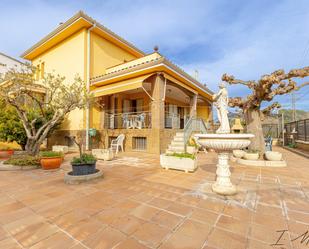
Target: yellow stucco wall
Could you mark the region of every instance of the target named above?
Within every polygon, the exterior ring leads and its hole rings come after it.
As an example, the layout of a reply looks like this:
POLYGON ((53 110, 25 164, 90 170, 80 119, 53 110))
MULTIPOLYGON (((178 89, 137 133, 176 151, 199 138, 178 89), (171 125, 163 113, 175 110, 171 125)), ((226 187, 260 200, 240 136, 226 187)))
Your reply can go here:
POLYGON ((209 121, 211 117, 209 117, 210 111, 209 107, 210 108, 212 107, 204 105, 199 105, 198 103, 197 108, 197 116, 198 118, 202 118, 205 122, 208 122, 209 121))
MULTIPOLYGON (((83 80, 86 80, 86 52, 87 54, 86 45, 87 37, 85 28, 74 34, 59 44, 53 47, 37 57, 32 61, 33 65, 35 66, 43 62, 44 62, 45 73, 53 72, 62 76, 66 77, 66 81, 70 82, 74 80, 75 75, 79 75, 83 80)), ((61 129, 66 130, 79 130, 84 128, 84 123, 83 116, 84 111, 76 109, 69 114, 62 124, 61 129)))
POLYGON ((91 33, 91 66, 90 75, 91 77, 98 76, 104 74, 107 68, 117 65, 124 62, 124 60, 129 61, 137 58, 137 57, 118 47, 112 43, 105 39, 94 33, 91 33))

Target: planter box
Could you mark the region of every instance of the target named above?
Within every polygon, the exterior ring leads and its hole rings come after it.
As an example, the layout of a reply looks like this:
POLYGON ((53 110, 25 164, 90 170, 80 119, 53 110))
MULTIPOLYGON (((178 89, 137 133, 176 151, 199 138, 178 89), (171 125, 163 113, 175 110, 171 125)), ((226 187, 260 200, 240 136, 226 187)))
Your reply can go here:
POLYGON ((7 158, 11 157, 14 153, 14 150, 0 150, 0 158, 7 158))
POLYGON ((186 146, 186 152, 190 154, 196 154, 197 150, 196 147, 192 146, 186 146))
POLYGON ((92 155, 96 157, 98 160, 102 160, 107 161, 112 160, 114 157, 114 153, 112 149, 93 149, 92 151, 92 155))
POLYGON ((270 161, 281 161, 282 159, 282 153, 273 151, 267 151, 265 154, 266 159, 270 161))
POLYGON ((71 162, 72 168, 72 175, 87 175, 96 173, 96 163, 82 164, 72 164, 71 162))
POLYGON ((59 168, 63 160, 63 157, 42 157, 40 160, 41 165, 44 170, 57 169, 59 168))
POLYGON ((259 158, 259 153, 245 153, 243 157, 245 158, 243 159, 250 160, 258 160, 259 158))
POLYGON ((161 155, 160 156, 160 161, 161 167, 165 168, 166 169, 173 169, 182 170, 186 172, 194 172, 197 167, 197 162, 196 158, 195 160, 188 158, 181 158, 173 156, 170 156, 163 154, 161 155))
POLYGON ((62 152, 64 154, 68 153, 69 149, 68 146, 56 145, 54 146, 52 146, 52 151, 57 152, 62 152))

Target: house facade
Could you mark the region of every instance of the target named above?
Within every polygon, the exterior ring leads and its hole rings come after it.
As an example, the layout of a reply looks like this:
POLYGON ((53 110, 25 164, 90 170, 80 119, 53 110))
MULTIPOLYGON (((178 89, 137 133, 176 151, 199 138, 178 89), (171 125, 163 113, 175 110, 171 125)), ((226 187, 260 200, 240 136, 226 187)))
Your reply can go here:
POLYGON ((93 95, 93 100, 88 108, 84 110, 76 110, 69 114, 61 126, 48 141, 49 146, 55 144, 72 145, 67 136, 80 134, 83 138, 86 149, 101 147, 108 147, 111 140, 121 134, 125 134, 125 150, 130 151, 136 150, 159 154, 169 148, 177 132, 185 136, 185 143, 189 133, 206 129, 208 123, 212 121, 212 92, 205 86, 164 57, 156 50, 150 54, 146 54, 82 12, 78 13, 60 26, 32 47, 23 53, 22 57, 30 61, 38 70, 37 78, 44 77, 44 73, 53 72, 66 77, 66 81, 72 81, 77 74, 86 82, 89 90, 93 95))
POLYGON ((24 64, 20 61, 10 56, 0 52, 0 75, 2 75, 9 71, 9 70, 13 68, 18 71, 20 71, 22 68, 24 64))

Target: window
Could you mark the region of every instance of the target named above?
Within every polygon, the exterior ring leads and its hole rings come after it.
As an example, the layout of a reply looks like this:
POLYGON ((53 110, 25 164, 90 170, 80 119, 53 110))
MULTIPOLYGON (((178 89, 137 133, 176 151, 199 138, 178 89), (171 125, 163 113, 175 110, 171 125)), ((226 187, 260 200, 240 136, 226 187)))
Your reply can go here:
POLYGON ((36 67, 36 80, 39 80, 40 74, 40 67, 39 63, 36 67))
POLYGON ((44 77, 45 71, 45 62, 42 62, 41 65, 40 73, 41 75, 41 79, 45 78, 44 77))
POLYGON ((132 140, 132 148, 133 150, 142 151, 146 151, 147 147, 147 138, 145 137, 133 137, 132 140))

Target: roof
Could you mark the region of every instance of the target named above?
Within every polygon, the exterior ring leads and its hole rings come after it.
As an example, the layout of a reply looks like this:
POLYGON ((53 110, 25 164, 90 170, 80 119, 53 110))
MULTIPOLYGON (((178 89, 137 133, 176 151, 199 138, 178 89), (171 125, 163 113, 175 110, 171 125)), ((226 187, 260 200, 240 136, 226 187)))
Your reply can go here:
POLYGON ((2 55, 12 60, 13 60, 18 63, 23 64, 24 64, 24 63, 12 57, 1 52, 0 51, 0 55, 2 55))
MULTIPOLYGON (((23 58, 32 60, 30 54, 43 45, 47 43, 57 36, 58 35, 63 32, 68 28, 73 26, 74 24, 75 26, 78 21, 84 20, 80 24, 79 28, 81 27, 88 28, 94 25, 94 26, 110 38, 111 38, 116 42, 118 42, 124 45, 130 49, 137 54, 141 56, 145 55, 145 53, 144 52, 140 50, 131 43, 127 41, 104 26, 81 11, 79 11, 79 12, 62 24, 60 25, 46 36, 38 42, 24 52, 21 56, 23 58)), ((68 33, 67 37, 72 34, 68 33)))
POLYGON ((182 77, 185 78, 198 88, 210 95, 213 95, 213 92, 203 84, 198 81, 179 67, 160 54, 156 52, 155 53, 124 63, 107 69, 105 74, 92 78, 90 82, 93 86, 102 81, 122 75, 128 73, 138 71, 149 68, 153 68, 157 66, 161 66, 169 68, 177 73, 182 77))

